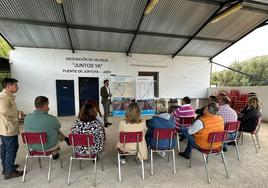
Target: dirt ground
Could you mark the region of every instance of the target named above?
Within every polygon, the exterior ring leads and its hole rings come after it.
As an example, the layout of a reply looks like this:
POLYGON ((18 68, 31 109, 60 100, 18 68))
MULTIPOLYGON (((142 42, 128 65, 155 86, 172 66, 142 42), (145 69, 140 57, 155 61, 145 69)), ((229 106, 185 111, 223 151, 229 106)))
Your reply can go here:
MULTIPOLYGON (((105 150, 103 154, 104 162, 104 171, 101 171, 101 165, 98 163, 97 180, 97 187, 123 188, 142 187, 154 188, 163 187, 167 188, 178 187, 201 188, 206 187, 244 187, 242 188, 251 187, 268 187, 268 124, 262 123, 260 134, 260 139, 261 149, 256 154, 250 135, 244 135, 244 144, 239 146, 241 161, 237 160, 234 146, 229 146, 228 150, 225 154, 230 177, 229 179, 226 178, 223 164, 220 156, 213 156, 209 158, 208 172, 211 178, 211 184, 207 183, 204 166, 201 154, 194 150, 193 153, 192 167, 188 169, 187 160, 182 158, 176 153, 176 164, 177 174, 173 174, 172 167, 172 159, 168 164, 167 160, 155 155, 154 159, 154 176, 150 176, 150 163, 145 161, 145 181, 141 177, 141 166, 136 163, 135 158, 128 158, 126 164, 122 165, 122 181, 120 184, 118 179, 117 156, 115 146, 117 142, 117 125, 121 118, 110 118, 113 125, 106 129, 107 139, 105 150)), ((42 161, 43 166, 40 170, 37 159, 30 159, 25 183, 21 182, 22 178, 18 178, 10 180, 4 180, 2 175, 0 178, 0 188, 46 187, 68 187, 67 180, 69 161, 72 152, 72 148, 68 146, 64 141, 61 145, 63 157, 63 168, 61 169, 59 160, 53 161, 52 165, 51 182, 47 184, 48 160, 44 159, 42 161)), ((83 188, 84 187, 93 187, 93 163, 90 161, 82 161, 82 170, 79 169, 79 162, 74 161, 73 165, 71 183, 69 187, 83 188)), ((20 166, 19 170, 22 170, 25 162, 26 146, 22 144, 20 139, 20 146, 16 162, 20 166)), ((70 128, 75 117, 64 117, 59 119, 62 125, 62 132, 67 135, 70 131, 70 128)), ((184 149, 186 142, 181 142, 181 148, 184 149)))

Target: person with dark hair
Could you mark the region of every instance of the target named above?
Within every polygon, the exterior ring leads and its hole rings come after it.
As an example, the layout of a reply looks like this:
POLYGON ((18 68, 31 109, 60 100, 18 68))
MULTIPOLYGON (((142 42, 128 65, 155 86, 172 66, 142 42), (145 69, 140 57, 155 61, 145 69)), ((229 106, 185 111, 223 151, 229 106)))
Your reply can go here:
MULTIPOLYGON (((143 135, 142 136, 142 142, 139 143, 139 149, 138 158, 141 159, 146 160, 148 156, 146 140, 145 141, 145 136, 147 129, 145 121, 142 120, 140 116, 141 116, 141 111, 137 103, 135 102, 133 103, 132 103, 127 107, 125 116, 125 120, 122 120, 119 124, 119 133, 122 132, 136 132, 141 131, 143 135)), ((122 151, 132 153, 130 152, 136 151, 137 145, 136 143, 128 143, 124 145, 123 143, 118 142, 117 144, 117 148, 122 151)), ((120 161, 124 164, 126 162, 124 157, 121 157, 120 161)))
POLYGON ((85 104, 89 104, 93 105, 97 112, 98 113, 96 118, 103 126, 104 124, 104 122, 102 118, 102 114, 100 110, 99 106, 96 100, 94 99, 88 99, 85 103, 85 104))
POLYGON ((99 152, 103 150, 105 141, 105 130, 102 124, 96 118, 98 114, 97 110, 93 105, 89 103, 85 103, 80 110, 78 118, 78 120, 75 120, 71 129, 72 134, 92 134, 94 137, 94 145, 89 148, 86 146, 76 146, 75 148, 75 152, 81 156, 85 156, 98 154, 99 152))
MULTIPOLYGON (((58 150, 60 149, 59 145, 59 141, 66 141, 67 145, 69 145, 69 141, 68 137, 65 137, 63 133, 60 130, 61 126, 59 122, 56 117, 53 116, 48 114, 49 108, 49 101, 47 97, 43 96, 39 96, 35 98, 35 102, 34 102, 36 110, 26 116, 24 122, 24 131, 27 132, 46 132, 47 138, 47 142, 48 143, 44 144, 44 149, 47 151, 52 151, 53 157, 54 160, 58 158, 59 156, 58 150)), ((42 147, 41 144, 35 144, 30 146, 32 150, 38 151, 42 151, 42 147)))
MULTIPOLYGON (((201 108, 196 110, 195 112, 197 115, 195 120, 199 119, 203 114, 203 112, 206 106, 205 106, 201 108)), ((213 95, 212 95, 210 96, 209 96, 207 104, 208 102, 208 104, 212 102, 216 102, 217 104, 217 97, 213 95)))
MULTIPOLYGON (((179 155, 187 159, 190 159, 191 157, 192 148, 194 147, 198 149, 206 149, 206 150, 210 149, 211 145, 208 141, 208 137, 209 133, 214 132, 223 131, 224 129, 224 122, 222 117, 217 115, 216 115, 218 111, 219 108, 217 103, 213 102, 212 102, 205 107, 204 111, 204 115, 202 116, 192 124, 189 128, 190 129, 182 128, 181 130, 182 134, 188 139, 187 146, 184 152, 180 152, 179 155)), ((212 149, 217 149, 221 147, 221 143, 215 143, 212 149)))
POLYGON ((25 113, 18 111, 15 102, 15 97, 13 94, 17 92, 18 90, 17 80, 13 78, 4 78, 2 82, 3 88, 4 88, 0 94, 0 126, 1 152, 0 150, 1 156, 2 166, 3 168, 2 175, 5 175, 3 179, 9 179, 18 177, 23 175, 23 172, 17 171, 18 165, 14 164, 19 146, 18 141, 19 128, 18 123, 18 118, 22 119, 25 113))
POLYGON ((103 106, 104 112, 104 123, 105 127, 108 127, 108 125, 113 125, 109 122, 108 121, 109 112, 110 107, 110 103, 112 95, 109 87, 109 80, 107 79, 105 79, 103 83, 105 84, 103 85, 105 86, 101 87, 101 92, 100 90, 101 95, 102 99, 101 97, 101 102, 103 106))
POLYGON ((190 103, 191 103, 191 99, 187 96, 182 99, 182 106, 179 106, 176 110, 172 112, 172 116, 175 118, 176 122, 176 128, 179 129, 181 123, 181 119, 185 117, 195 117, 195 112, 193 108, 190 103))

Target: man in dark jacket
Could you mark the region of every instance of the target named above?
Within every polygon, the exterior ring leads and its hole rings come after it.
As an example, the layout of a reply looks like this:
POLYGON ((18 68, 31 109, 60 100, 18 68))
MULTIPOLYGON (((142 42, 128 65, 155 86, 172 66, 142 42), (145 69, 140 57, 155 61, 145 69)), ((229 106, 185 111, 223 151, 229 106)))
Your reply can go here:
POLYGON ((109 80, 105 79, 103 83, 105 84, 103 85, 105 86, 101 87, 101 98, 102 96, 101 102, 103 106, 104 112, 104 123, 105 127, 108 127, 108 125, 112 125, 112 124, 108 122, 109 110, 110 106, 110 102, 112 94, 111 94, 109 86, 109 80))

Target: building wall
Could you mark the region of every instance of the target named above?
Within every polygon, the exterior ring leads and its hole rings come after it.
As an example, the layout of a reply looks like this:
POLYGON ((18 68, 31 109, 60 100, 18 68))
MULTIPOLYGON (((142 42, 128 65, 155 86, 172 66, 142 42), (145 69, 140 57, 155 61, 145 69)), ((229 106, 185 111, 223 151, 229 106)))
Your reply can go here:
MULTIPOLYGON (((79 76, 86 77, 92 77, 92 75, 80 74, 64 74, 59 72, 59 67, 65 59, 65 57, 88 57, 109 58, 111 71, 113 70, 112 74, 126 76, 137 76, 139 71, 154 71, 159 72, 159 97, 170 98, 181 98, 185 96, 189 96, 195 98, 203 98, 207 96, 207 88, 209 87, 210 69, 209 61, 205 58, 199 57, 185 57, 179 56, 173 59, 169 56, 137 54, 133 54, 132 57, 128 57, 123 53, 94 52, 90 51, 77 51, 74 54, 69 50, 43 49, 29 48, 17 48, 12 51, 10 56, 11 64, 11 76, 19 80, 19 89, 16 100, 19 109, 29 113, 34 109, 34 98, 39 95, 43 95, 48 97, 50 101, 50 114, 57 115, 56 87, 55 80, 57 79, 74 80, 75 84, 75 98, 76 114, 78 114, 79 109, 78 78, 79 76)), ((107 78, 107 74, 99 76, 100 88, 102 85, 102 81, 107 78)))
POLYGON ((267 121, 268 121, 268 99, 267 95, 268 91, 268 86, 251 86, 249 87, 225 87, 209 88, 208 91, 208 95, 216 95, 219 90, 225 90, 229 92, 232 90, 239 90, 240 92, 240 94, 246 94, 250 92, 255 92, 260 99, 262 103, 262 120, 267 121))

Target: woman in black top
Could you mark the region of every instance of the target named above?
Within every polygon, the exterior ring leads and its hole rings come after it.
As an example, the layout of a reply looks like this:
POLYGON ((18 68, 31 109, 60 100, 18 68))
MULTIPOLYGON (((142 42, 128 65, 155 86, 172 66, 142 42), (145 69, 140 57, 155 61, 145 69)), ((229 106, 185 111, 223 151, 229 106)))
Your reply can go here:
POLYGON ((248 108, 247 108, 242 111, 241 112, 241 117, 239 117, 239 121, 241 121, 240 127, 240 131, 248 132, 252 132, 255 131, 256 127, 258 124, 258 120, 261 116, 261 105, 260 100, 256 97, 250 97, 248 100, 248 108))

